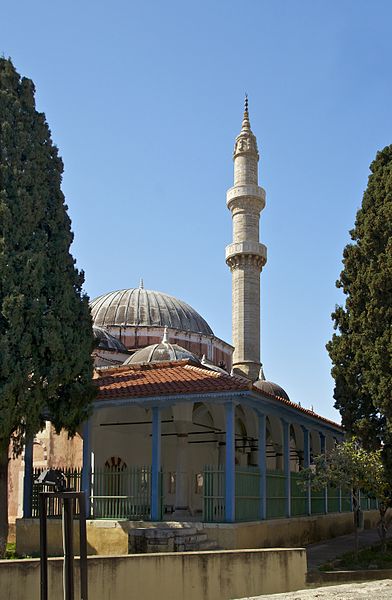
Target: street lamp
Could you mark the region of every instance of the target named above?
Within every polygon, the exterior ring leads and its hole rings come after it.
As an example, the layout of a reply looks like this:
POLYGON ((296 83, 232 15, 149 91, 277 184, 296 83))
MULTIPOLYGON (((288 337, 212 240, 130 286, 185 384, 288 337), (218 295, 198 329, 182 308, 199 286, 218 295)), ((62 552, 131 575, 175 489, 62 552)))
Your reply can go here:
POLYGON ((49 492, 44 491, 39 494, 40 538, 40 578, 41 600, 48 600, 48 571, 47 562, 48 558, 47 543, 47 498, 59 498, 62 508, 62 531, 64 555, 63 579, 64 589, 64 600, 74 600, 74 559, 73 536, 73 511, 75 499, 79 499, 79 529, 80 551, 80 600, 88 600, 87 565, 86 513, 85 492, 77 492, 67 488, 67 481, 64 474, 60 471, 55 469, 46 469, 41 473, 36 482, 50 487, 54 490, 49 492))

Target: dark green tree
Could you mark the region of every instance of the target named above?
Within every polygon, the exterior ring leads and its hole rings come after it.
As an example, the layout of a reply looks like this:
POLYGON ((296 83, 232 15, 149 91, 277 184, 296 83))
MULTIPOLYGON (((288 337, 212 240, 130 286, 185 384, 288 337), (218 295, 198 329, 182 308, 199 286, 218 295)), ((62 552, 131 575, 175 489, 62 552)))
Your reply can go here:
POLYGON ((336 284, 346 295, 345 307, 337 306, 332 316, 335 328, 339 331, 326 346, 333 364, 332 373, 335 380, 335 407, 341 412, 343 424, 348 431, 359 436, 367 449, 383 448, 383 458, 388 473, 392 474, 392 256, 392 144, 379 152, 370 167, 371 172, 361 207, 357 214, 354 229, 350 232, 353 242, 345 247, 343 255, 343 269, 336 284))
POLYGON ((49 415, 58 432, 63 427, 73 436, 78 425, 86 418, 94 392, 91 355, 93 339, 88 299, 82 290, 85 275, 76 269, 70 250, 73 236, 61 186, 63 164, 53 143, 45 115, 36 110, 34 97, 35 89, 32 81, 19 76, 10 59, 0 58, 0 556, 3 552, 8 531, 7 512, 7 478, 9 453, 18 454, 27 438, 34 435, 42 428, 44 415, 49 415))

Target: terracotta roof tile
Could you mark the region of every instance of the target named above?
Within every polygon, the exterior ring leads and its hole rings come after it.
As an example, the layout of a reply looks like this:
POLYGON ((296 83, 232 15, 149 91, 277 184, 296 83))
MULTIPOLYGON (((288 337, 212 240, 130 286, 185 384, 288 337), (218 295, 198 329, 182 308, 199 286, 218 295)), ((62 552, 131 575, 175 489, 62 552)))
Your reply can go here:
POLYGON ((100 376, 95 380, 99 388, 98 399, 121 397, 142 397, 158 395, 169 395, 187 393, 195 393, 250 390, 251 386, 249 382, 238 377, 234 377, 196 366, 189 360, 170 362, 163 362, 158 365, 153 363, 116 368, 98 371, 100 376))
POLYGON ((311 410, 304 407, 287 399, 273 394, 265 390, 261 390, 253 386, 252 391, 255 391, 260 394, 268 396, 277 400, 282 403, 294 408, 300 412, 304 413, 317 419, 327 423, 333 426, 343 430, 343 427, 339 424, 320 415, 311 410))
POLYGON ((340 425, 290 401, 254 387, 247 379, 210 370, 199 366, 188 359, 179 361, 138 364, 101 369, 97 369, 97 378, 94 380, 99 389, 97 399, 122 398, 133 398, 157 396, 166 396, 180 394, 214 393, 229 391, 251 391, 261 396, 268 396, 303 413, 341 429, 340 425))

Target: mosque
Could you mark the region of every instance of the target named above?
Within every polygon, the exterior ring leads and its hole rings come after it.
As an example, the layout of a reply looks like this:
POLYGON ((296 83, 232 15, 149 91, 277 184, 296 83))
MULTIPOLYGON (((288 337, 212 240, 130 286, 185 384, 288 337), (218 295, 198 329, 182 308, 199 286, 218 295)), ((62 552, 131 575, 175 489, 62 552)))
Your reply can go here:
POLYGON ((86 492, 88 513, 91 519, 122 519, 126 520, 224 522, 255 521, 350 510, 350 501, 342 490, 326 490, 317 494, 300 486, 298 472, 311 463, 312 456, 329 449, 344 436, 339 425, 292 401, 282 387, 265 379, 260 360, 260 275, 267 261, 267 249, 259 240, 260 213, 265 206, 265 191, 258 183, 258 151, 256 138, 251 129, 246 98, 242 126, 234 146, 234 185, 227 191, 227 207, 232 215, 233 239, 226 249, 226 262, 232 274, 232 345, 216 336, 207 321, 187 303, 166 293, 145 289, 142 280, 138 287, 109 292, 92 300, 91 309, 97 346, 94 355, 98 393, 90 420, 81 427, 80 435, 66 448, 64 438, 54 435, 49 424, 26 449, 19 468, 19 496, 13 507, 15 514, 26 517, 37 516, 32 481, 34 467, 73 467, 78 475, 74 480, 86 492))

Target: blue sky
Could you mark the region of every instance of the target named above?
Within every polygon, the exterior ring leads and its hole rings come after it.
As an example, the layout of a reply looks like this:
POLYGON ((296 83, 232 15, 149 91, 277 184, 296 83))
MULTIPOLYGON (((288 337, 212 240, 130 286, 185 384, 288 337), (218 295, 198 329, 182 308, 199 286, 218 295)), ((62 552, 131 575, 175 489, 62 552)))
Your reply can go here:
POLYGON ((248 91, 252 128, 258 139, 260 154, 260 183, 267 191, 267 205, 261 217, 261 241, 268 246, 268 262, 262 274, 262 359, 267 377, 285 387, 291 398, 335 420, 340 417, 333 407, 333 385, 325 344, 332 335, 331 311, 342 298, 334 285, 340 271, 342 254, 367 182, 368 168, 377 151, 392 142, 392 3, 388 0, 241 0, 156 1, 98 0, 55 2, 51 0, 3 2, 0 26, 0 52, 12 58, 19 72, 34 79, 38 109, 44 111, 65 164, 63 185, 75 235, 73 253, 86 275, 86 291, 92 297, 111 290, 137 286, 143 276, 146 288, 160 290, 185 300, 203 315, 219 337, 231 341, 231 276, 224 260, 224 248, 231 240, 231 218, 225 204, 226 189, 232 185, 232 147, 241 124, 244 91, 248 91))

